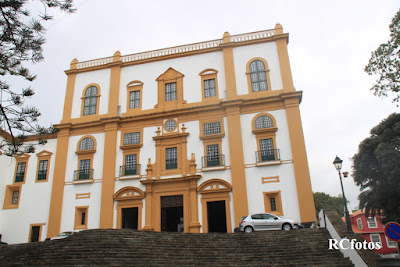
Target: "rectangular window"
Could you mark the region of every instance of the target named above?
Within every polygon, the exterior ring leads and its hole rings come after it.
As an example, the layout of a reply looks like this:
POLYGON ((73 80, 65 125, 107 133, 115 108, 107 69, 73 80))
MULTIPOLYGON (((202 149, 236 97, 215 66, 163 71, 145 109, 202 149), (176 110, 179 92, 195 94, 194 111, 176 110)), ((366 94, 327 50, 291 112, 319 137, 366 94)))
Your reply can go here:
POLYGON ((80 160, 79 178, 79 180, 84 179, 91 179, 91 168, 90 170, 91 161, 90 159, 86 159, 84 160, 80 160))
POLYGON ((261 161, 268 161, 275 160, 275 155, 274 150, 273 141, 270 137, 270 139, 261 139, 260 142, 260 151, 261 161))
POLYGON ((391 240, 386 237, 387 242, 387 246, 390 248, 396 248, 396 242, 391 240))
POLYGON ((368 218, 367 219, 368 227, 371 228, 377 228, 377 225, 375 217, 370 217, 368 218))
POLYGON ((88 206, 83 206, 85 207, 76 207, 75 214, 75 218, 74 229, 87 229, 88 219, 88 206))
POLYGON ((136 175, 137 173, 137 154, 132 154, 130 155, 126 155, 125 158, 125 164, 124 175, 136 175))
POLYGON ((359 229, 363 229, 362 219, 361 218, 357 218, 356 223, 357 221, 357 225, 359 229))
POLYGON ((208 145, 206 146, 207 156, 207 167, 218 166, 220 166, 221 165, 220 160, 219 145, 217 144, 215 145, 208 145))
POLYGON ((218 122, 204 123, 203 126, 203 135, 208 135, 217 134, 221 133, 221 125, 220 121, 216 121, 218 122))
POLYGON ((214 97, 216 96, 215 79, 207 79, 209 80, 204 80, 204 97, 206 98, 210 97, 214 97))
POLYGON ((276 201, 274 197, 271 197, 270 200, 270 207, 271 211, 276 211, 277 210, 276 207, 276 201))
POLYGON ((26 163, 24 162, 19 162, 17 166, 17 170, 15 180, 15 182, 22 182, 24 181, 24 177, 25 173, 26 163))
POLYGON ((46 180, 47 176, 48 162, 48 160, 41 160, 39 163, 38 177, 37 180, 46 180))
POLYGON ((174 82, 172 83, 166 83, 165 86, 165 101, 170 101, 177 100, 176 83, 174 82))
POLYGON ((140 91, 132 91, 130 92, 129 101, 130 99, 129 104, 129 108, 139 108, 140 106, 140 91))
POLYGON ((166 169, 177 169, 177 148, 175 147, 173 148, 166 148, 166 169))
POLYGON ((370 234, 370 238, 371 242, 375 242, 373 243, 379 242, 379 243, 381 242, 380 235, 381 234, 370 234))
POLYGON ((134 133, 128 133, 124 134, 123 139, 123 144, 125 145, 136 144, 140 144, 140 132, 136 132, 134 133))
POLYGON ((11 204, 14 205, 18 204, 19 198, 19 191, 13 191, 12 194, 11 204))

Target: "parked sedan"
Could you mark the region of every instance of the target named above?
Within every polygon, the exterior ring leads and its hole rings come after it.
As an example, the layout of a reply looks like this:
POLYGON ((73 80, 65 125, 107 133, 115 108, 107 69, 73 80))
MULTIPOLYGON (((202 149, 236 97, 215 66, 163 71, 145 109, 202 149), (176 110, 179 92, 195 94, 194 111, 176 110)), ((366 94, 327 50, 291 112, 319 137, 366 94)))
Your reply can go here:
POLYGON ((75 233, 72 231, 66 231, 68 232, 63 232, 61 233, 57 236, 50 238, 50 240, 56 240, 63 239, 72 235, 73 234, 75 233))
POLYGON ((249 232, 257 231, 272 230, 291 230, 297 228, 302 228, 302 225, 297 222, 293 220, 287 219, 268 213, 256 213, 258 214, 253 214, 243 217, 242 218, 239 227, 240 231, 249 232))

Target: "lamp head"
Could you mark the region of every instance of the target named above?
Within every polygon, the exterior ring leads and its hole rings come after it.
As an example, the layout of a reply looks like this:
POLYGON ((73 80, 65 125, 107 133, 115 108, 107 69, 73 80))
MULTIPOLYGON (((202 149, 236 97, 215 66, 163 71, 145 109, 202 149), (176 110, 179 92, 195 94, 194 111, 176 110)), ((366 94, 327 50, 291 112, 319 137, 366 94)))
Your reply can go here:
POLYGON ((333 163, 337 171, 340 171, 342 167, 342 162, 343 162, 337 155, 333 163))

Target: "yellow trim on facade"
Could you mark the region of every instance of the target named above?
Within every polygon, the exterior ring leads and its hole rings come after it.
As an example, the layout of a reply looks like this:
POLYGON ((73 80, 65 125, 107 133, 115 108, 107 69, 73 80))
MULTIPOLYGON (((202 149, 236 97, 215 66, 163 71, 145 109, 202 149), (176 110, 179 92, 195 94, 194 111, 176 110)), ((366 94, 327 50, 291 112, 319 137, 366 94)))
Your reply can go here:
POLYGON ((100 221, 100 228, 112 228, 113 226, 114 205, 113 196, 114 196, 115 180, 116 161, 118 130, 118 120, 111 120, 105 125, 104 132, 105 130, 104 152, 103 165, 102 188, 101 198, 100 221))
POLYGON ((53 153, 49 151, 44 150, 36 154, 38 159, 37 160, 37 166, 36 177, 35 182, 38 183, 43 182, 47 182, 49 178, 50 169, 51 157, 53 153), (45 161, 43 160, 47 160, 48 162, 47 166, 46 179, 42 180, 38 180, 39 171, 40 161, 45 161))
POLYGON ((57 143, 55 163, 53 181, 51 197, 50 205, 49 218, 47 237, 52 237, 57 236, 60 232, 63 199, 64 193, 64 189, 66 166, 66 160, 68 153, 69 135, 70 131, 70 127, 61 128, 59 125, 60 131, 57 136, 57 143))
POLYGON ((306 152, 303 132, 299 107, 299 99, 295 98, 288 98, 285 99, 286 112, 288 124, 289 134, 292 152, 298 198, 301 220, 303 222, 312 222, 316 221, 315 207, 312 190, 310 177, 309 173, 307 156, 306 152))
POLYGON ((114 196, 114 200, 117 201, 117 228, 120 229, 122 228, 122 208, 138 208, 138 230, 142 230, 142 220, 143 200, 145 197, 145 193, 138 188, 129 186, 130 187, 125 187, 116 192, 114 196))
POLYGON ((218 79, 218 71, 214 69, 206 69, 199 73, 199 74, 201 77, 201 85, 202 101, 205 102, 215 102, 219 100, 218 79), (214 79, 215 81, 215 91, 216 95, 214 96, 209 97, 205 97, 205 93, 204 82, 207 80, 211 80, 209 79, 214 79))
POLYGON ((91 83, 84 88, 82 92, 81 103, 81 117, 85 117, 87 119, 92 119, 99 115, 99 107, 101 94, 101 90, 100 86, 96 83, 91 83), (87 89, 92 86, 93 86, 97 88, 96 103, 96 113, 94 114, 85 115, 83 114, 84 110, 84 103, 86 96, 85 97, 86 91, 87 89))
POLYGON ((75 214, 74 229, 87 229, 88 225, 88 216, 89 206, 79 206, 75 207, 75 214), (85 213, 84 224, 81 223, 82 219, 83 213, 85 213))
POLYGON ((265 212, 266 212, 280 216, 283 216, 284 213, 283 213, 281 197, 281 191, 279 190, 277 191, 263 192, 265 208, 265 212), (275 198, 276 211, 272 211, 270 202, 271 198, 275 198))
POLYGON ((108 109, 107 117, 114 117, 118 116, 119 97, 120 91, 121 69, 122 62, 121 61, 121 53, 118 51, 116 51, 113 56, 113 62, 111 66, 110 65, 111 72, 110 77, 110 81, 108 109))
MULTIPOLYGON (((65 96, 64 108, 63 113, 63 117, 61 123, 66 123, 70 122, 72 114, 72 109, 74 92, 75 88, 76 75, 77 71, 71 73, 67 73, 68 78, 67 79, 67 84, 65 96)), ((77 58, 76 60, 75 58, 71 63, 70 69, 72 70, 72 69, 76 70, 76 65, 78 62, 77 58)))
POLYGON ((184 75, 181 73, 170 67, 169 69, 159 76, 156 80, 158 83, 158 103, 153 107, 163 110, 169 110, 173 109, 180 108, 188 102, 184 100, 183 93, 183 79, 184 75), (165 86, 170 83, 176 83, 176 100, 166 101, 165 96, 165 86))
POLYGON ((32 233, 32 227, 39 226, 40 228, 39 232, 38 241, 39 242, 41 241, 41 237, 43 225, 45 225, 45 223, 37 223, 35 224, 30 224, 29 233, 28 238, 29 236, 27 243, 31 243, 32 233))
POLYGON ((269 183, 280 182, 279 177, 280 176, 275 176, 271 177, 261 177, 261 182, 262 184, 269 183))
POLYGON ((26 180, 26 175, 28 171, 28 164, 30 156, 29 154, 23 153, 23 154, 15 156, 16 161, 15 168, 14 176, 13 181, 14 184, 25 184, 26 180), (16 179, 18 164, 21 163, 25 163, 25 167, 23 180, 21 182, 17 182, 15 181, 16 179))
MULTIPOLYGON (((276 43, 279 61, 281 77, 282 77, 282 81, 284 92, 291 92, 295 91, 295 88, 294 88, 292 76, 287 48, 288 38, 282 38, 276 40, 276 43)), ((277 34, 283 34, 283 30, 282 26, 278 23, 275 27, 275 30, 277 34)))
POLYGON ((77 193, 76 195, 76 199, 90 199, 91 193, 77 193))
POLYGON ((267 62, 264 58, 258 57, 256 57, 249 60, 246 65, 246 73, 248 88, 248 92, 249 96, 256 96, 258 97, 262 95, 268 95, 270 90, 272 90, 271 83, 270 74, 270 70, 267 62), (255 60, 259 60, 263 62, 265 67, 265 71, 267 82, 267 90, 259 91, 253 91, 252 88, 250 73, 251 74, 250 68, 250 64, 255 60))
POLYGON ((234 64, 233 47, 232 47, 230 34, 226 31, 223 36, 223 43, 224 41, 223 50, 224 65, 225 71, 225 77, 227 96, 227 100, 237 99, 237 96, 236 81, 234 64))
POLYGON ((21 196, 22 184, 20 183, 16 184, 8 185, 7 184, 5 192, 5 196, 3 205, 3 209, 18 209, 19 207, 20 200, 21 196), (18 191, 18 201, 16 204, 12 204, 12 200, 13 194, 14 191, 18 191))

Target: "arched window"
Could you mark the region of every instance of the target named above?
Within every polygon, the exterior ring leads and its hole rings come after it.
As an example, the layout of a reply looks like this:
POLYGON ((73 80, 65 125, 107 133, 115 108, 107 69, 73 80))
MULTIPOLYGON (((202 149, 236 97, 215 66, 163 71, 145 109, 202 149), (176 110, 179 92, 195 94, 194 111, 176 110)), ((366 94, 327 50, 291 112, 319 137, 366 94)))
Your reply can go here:
POLYGON ((89 150, 94 149, 94 143, 93 139, 92 139, 88 137, 86 138, 85 138, 81 141, 79 145, 79 149, 80 151, 85 150, 89 150))
POLYGON ((98 88, 95 86, 91 86, 86 89, 84 99, 84 104, 83 115, 87 115, 96 114, 97 110, 97 100, 98 88))
POLYGON ((262 116, 257 117, 255 121, 255 126, 254 124, 255 129, 259 129, 275 127, 274 126, 273 120, 270 117, 266 115, 262 115, 262 116))
POLYGON ((253 92, 263 91, 268 90, 268 87, 266 73, 265 64, 260 60, 255 60, 251 62, 249 66, 250 72, 251 87, 253 92))

